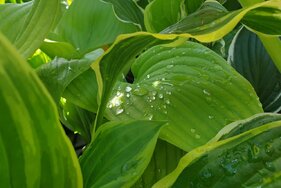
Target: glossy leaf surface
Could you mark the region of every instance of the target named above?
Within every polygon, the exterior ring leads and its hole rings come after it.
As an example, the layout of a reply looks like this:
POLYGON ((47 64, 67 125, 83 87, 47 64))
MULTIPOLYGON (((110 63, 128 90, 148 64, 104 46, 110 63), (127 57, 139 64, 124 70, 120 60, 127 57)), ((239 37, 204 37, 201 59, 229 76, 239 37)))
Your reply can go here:
POLYGON ((67 42, 71 44, 79 53, 83 55, 95 49, 112 43, 119 34, 125 33, 129 33, 133 32, 138 31, 138 27, 133 24, 129 23, 125 23, 118 19, 115 15, 113 11, 112 5, 98 0, 78 0, 80 1, 75 1, 71 4, 61 20, 56 30, 58 37, 58 42, 67 42))
POLYGON ((165 140, 187 151, 205 143, 210 139, 225 125, 231 122, 248 117, 256 113, 262 112, 259 102, 255 93, 249 83, 236 72, 219 56, 205 47, 199 44, 190 42, 174 47, 164 47, 160 45, 151 48, 141 55, 132 65, 132 72, 134 76, 134 83, 131 84, 119 82, 114 92, 107 105, 108 109, 106 116, 109 119, 116 119, 120 120, 131 119, 168 120, 170 126, 165 127, 161 132, 160 137, 165 140))
POLYGON ((166 122, 142 121, 127 121, 125 122, 108 122, 98 129, 92 142, 88 147, 80 159, 81 166, 83 174, 84 182, 86 188, 89 187, 93 188, 98 187, 129 187, 135 183, 142 174, 150 160, 157 140, 160 129, 166 122))
POLYGON ((1 187, 73 187, 73 188, 82 187, 82 178, 80 169, 76 155, 58 120, 54 103, 41 82, 33 71, 22 58, 15 49, 1 33, 0 35, 0 89, 1 87, 0 96, 0 159, 1 163, 0 170, 0 183, 1 187))
POLYGON ((0 5, 0 9, 5 10, 0 12, 0 21, 1 19, 0 31, 7 35, 10 40, 18 49, 21 54, 26 58, 30 57, 41 44, 47 35, 49 31, 53 28, 57 21, 57 17, 61 11, 61 0, 47 0, 49 1, 41 0, 34 0, 34 1, 22 4, 8 4, 0 5), (12 21, 15 24, 11 24, 12 21))
POLYGON ((146 30, 149 32, 157 33, 161 31, 167 27, 177 22, 181 19, 183 12, 183 6, 184 0, 155 0, 149 4, 145 9, 144 17, 146 30), (163 16, 158 16, 161 15, 163 16))
MULTIPOLYGON (((270 123, 263 123, 263 118, 259 118, 260 126, 251 129, 241 134, 218 142, 214 142, 198 148, 192 151, 182 158, 176 170, 153 186, 154 187, 208 187, 227 187, 231 186, 236 187, 258 187, 264 184, 271 184, 276 178, 278 181, 278 173, 280 173, 280 143, 281 127, 280 114, 276 121, 276 115, 271 115, 274 120, 270 123)), ((251 124, 251 118, 250 118, 243 122, 239 121, 229 125, 230 128, 243 127, 243 123, 251 124)), ((262 114, 259 116, 264 116, 266 119, 271 118, 267 115, 262 114)), ((256 125, 257 116, 252 117, 256 125)))

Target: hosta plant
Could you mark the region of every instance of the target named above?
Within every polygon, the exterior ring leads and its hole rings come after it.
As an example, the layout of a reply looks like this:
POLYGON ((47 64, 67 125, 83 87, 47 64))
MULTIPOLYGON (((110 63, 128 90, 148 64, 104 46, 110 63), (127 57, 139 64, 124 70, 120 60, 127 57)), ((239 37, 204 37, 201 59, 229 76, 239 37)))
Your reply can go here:
POLYGON ((0 187, 73 187, 77 188, 122 187, 274 187, 281 187, 281 117, 278 113, 281 107, 281 40, 281 0, 205 0, 35 0, 31 1, 13 0, 1 0, 0 5, 0 182, 0 187))

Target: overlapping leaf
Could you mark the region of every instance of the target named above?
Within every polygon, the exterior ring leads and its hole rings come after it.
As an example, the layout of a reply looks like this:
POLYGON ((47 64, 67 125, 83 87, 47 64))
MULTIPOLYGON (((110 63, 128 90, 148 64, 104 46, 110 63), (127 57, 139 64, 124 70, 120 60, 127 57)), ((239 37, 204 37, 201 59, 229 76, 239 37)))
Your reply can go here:
POLYGON ((276 35, 280 35, 281 31, 279 27, 281 22, 280 5, 281 1, 277 0, 272 0, 250 6, 236 11, 228 12, 216 1, 208 1, 202 6, 200 10, 186 17, 177 23, 165 29, 162 33, 189 33, 193 35, 197 35, 198 40, 206 40, 213 41, 217 40, 221 38, 227 33, 233 29, 233 25, 235 25, 241 21, 246 25, 256 31, 266 34, 276 35), (209 12, 207 17, 205 16, 206 12, 209 12), (274 10, 274 15, 270 14, 274 10), (259 20, 258 22, 255 20, 259 20))
POLYGON ((48 33, 56 23, 57 17, 60 13, 61 9, 61 0, 50 0, 46 1, 42 0, 34 0, 34 1, 22 4, 8 4, 0 5, 0 9, 4 10, 0 12, 0 18, 1 22, 0 29, 18 49, 23 56, 27 58, 32 55, 35 51, 41 44, 48 33))
POLYGON ((2 34, 0 34, 0 89, 1 87, 0 96, 0 159, 1 163, 0 172, 0 187, 74 187, 72 188, 82 187, 82 178, 77 158, 71 144, 60 126, 53 101, 36 75, 27 65, 21 57, 2 34))
POLYGON ((95 49, 112 43, 119 34, 125 33, 129 33, 134 32, 139 30, 137 26, 131 23, 125 23, 118 19, 115 15, 113 11, 112 5, 98 0, 78 0, 80 1, 75 1, 71 4, 61 20, 56 30, 57 36, 57 40, 60 42, 67 42, 71 44, 76 50, 77 48, 78 53, 83 55, 95 49))
POLYGON ((125 22, 132 23, 136 25, 142 30, 144 29, 144 22, 143 13, 142 9, 138 6, 136 2, 131 0, 117 0, 119 1, 113 0, 101 0, 112 4, 116 15, 117 15, 118 18, 125 22))
POLYGON ((144 121, 127 121, 125 122, 113 122, 107 123, 100 127, 92 142, 80 159, 81 166, 84 180, 84 184, 86 188, 91 187, 91 188, 100 187, 129 187, 135 183, 142 174, 150 160, 157 140, 160 129, 166 122, 144 121))
POLYGON ((219 56, 210 50, 199 44, 189 42, 174 48, 159 46, 152 47, 139 57, 132 65, 132 72, 135 78, 133 84, 119 82, 114 93, 107 106, 108 110, 106 116, 109 119, 120 119, 118 120, 131 119, 168 120, 170 126, 165 127, 161 132, 160 137, 165 140, 187 151, 197 146, 205 143, 210 139, 225 125, 233 121, 251 116, 256 113, 262 112, 259 102, 255 93, 249 83, 236 72, 219 56))
POLYGON ((260 117, 255 116, 244 121, 239 121, 229 125, 229 129, 234 128, 234 132, 240 133, 240 127, 247 127, 244 124, 250 125, 250 130, 236 136, 217 142, 212 143, 198 148, 192 151, 182 158, 176 170, 153 186, 154 188, 161 187, 229 187, 258 187, 262 185, 266 185, 269 186, 275 183, 280 187, 280 180, 279 175, 281 170, 280 165, 280 153, 281 119, 280 115, 274 115, 261 114, 260 117), (266 119, 265 123, 262 121, 266 119))
POLYGON ((161 31, 167 27, 177 22, 181 19, 184 14, 183 7, 184 0, 155 0, 149 4, 145 9, 144 19, 145 23, 146 31, 151 32, 157 33, 161 31), (161 16, 158 15, 163 15, 161 16))
POLYGON ((132 188, 137 188, 141 187, 146 188, 151 188, 153 184, 154 184, 165 176, 173 171, 176 167, 181 157, 182 157, 187 153, 178 148, 162 140, 158 139, 153 155, 149 164, 140 179, 136 182, 132 188))
POLYGON ((243 28, 243 29, 239 31, 232 42, 229 53, 229 60, 233 67, 248 80, 252 84, 256 91, 266 111, 279 111, 281 102, 280 93, 280 88, 281 76, 278 70, 275 66, 262 44, 257 35, 243 28))

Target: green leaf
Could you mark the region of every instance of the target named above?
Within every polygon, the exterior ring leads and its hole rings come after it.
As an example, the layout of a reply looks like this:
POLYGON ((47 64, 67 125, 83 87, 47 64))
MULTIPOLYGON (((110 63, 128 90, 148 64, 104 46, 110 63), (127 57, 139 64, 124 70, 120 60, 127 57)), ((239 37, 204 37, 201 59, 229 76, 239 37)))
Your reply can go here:
POLYGON ((186 153, 178 148, 162 140, 158 139, 153 155, 149 164, 139 180, 134 184, 133 188, 141 188, 139 187, 147 188, 151 188, 153 184, 154 184, 161 179, 171 172, 176 168, 179 161, 186 153))
POLYGON ((185 0, 186 11, 188 15, 189 14, 190 14, 194 12, 198 9, 199 9, 201 5, 202 5, 205 0, 185 0))
POLYGON ((125 33, 129 33, 133 32, 138 31, 138 27, 133 24, 129 23, 125 23, 121 21, 116 17, 110 4, 102 2, 99 0, 80 0, 78 1, 73 1, 73 2, 62 18, 56 30, 57 35, 60 37, 58 41, 63 42, 67 42, 71 44, 79 53, 83 55, 95 49, 112 43, 119 34, 125 33))
MULTIPOLYGON (((192 151, 182 158, 178 165, 177 169, 154 185, 153 188, 162 187, 187 187, 191 186, 200 187, 225 187, 229 186, 234 187, 258 187, 263 184, 266 184, 278 177, 281 170, 280 165, 280 145, 281 127, 280 114, 278 120, 270 123, 263 122, 263 118, 258 119, 261 126, 255 128, 255 127, 241 134, 218 142, 214 142, 198 148, 192 151)), ((229 125, 229 128, 235 128, 244 127, 244 123, 251 125, 252 123, 252 117, 243 122, 239 121, 229 125)), ((257 116, 253 116, 253 121, 256 125, 257 116)), ((263 116, 268 119, 268 116, 262 114, 259 116, 263 116)), ((275 115, 271 116, 276 119, 275 115)))
POLYGON ((98 187, 129 187, 135 183, 144 171, 150 160, 157 140, 160 129, 166 122, 144 121, 128 121, 124 122, 110 122, 105 124, 99 128, 92 142, 81 157, 80 162, 83 174, 85 188, 89 187, 93 188, 98 187))
POLYGON ((0 89, 0 111, 1 115, 0 124, 0 159, 1 163, 0 172, 0 181, 1 187, 73 187, 73 188, 82 187, 82 178, 77 158, 75 153, 58 120, 55 106, 51 98, 35 73, 26 63, 15 49, 1 33, 0 36, 0 89))
POLYGON ((11 42, 16 46, 19 51, 25 58, 30 57, 41 44, 48 33, 54 26, 58 20, 57 21, 57 17, 60 13, 61 9, 61 0, 50 0, 46 1, 42 0, 35 0, 31 3, 17 4, 8 4, 0 5, 0 9, 4 9, 4 11, 0 11, 0 21, 1 19, 0 31, 7 35, 11 42))
POLYGON ((186 44, 180 45, 173 48, 160 45, 148 49, 145 53, 141 54, 133 64, 131 69, 134 76, 134 83, 132 84, 122 82, 117 84, 112 96, 107 105, 106 118, 115 120, 138 119, 168 120, 170 126, 164 127, 160 134, 160 137, 182 149, 188 151, 200 145, 204 144, 216 134, 223 126, 240 119, 246 118, 256 113, 262 112, 258 99, 253 89, 249 83, 233 69, 227 64, 225 60, 218 55, 207 48, 197 43, 187 42, 186 44))
POLYGON ((281 2, 275 3, 277 4, 268 5, 255 9, 247 13, 245 17, 242 19, 242 23, 246 25, 248 27, 252 29, 261 33, 263 33, 271 35, 281 35, 281 9, 280 4, 281 2))
POLYGON ((274 111, 279 112, 281 104, 281 100, 280 96, 281 90, 280 86, 281 82, 281 75, 278 70, 275 66, 270 57, 266 51, 257 35, 243 28, 236 35, 231 45, 229 53, 229 60, 233 67, 251 83, 255 89, 263 105, 264 111, 274 111))
POLYGON ((74 132, 78 132, 83 138, 87 143, 89 143, 91 139, 91 135, 90 133, 92 124, 94 120, 95 116, 94 114, 75 105, 70 102, 64 98, 61 98, 59 108, 58 106, 59 112, 60 120, 63 124, 64 125, 74 132))
POLYGON ((144 17, 145 25, 145 26, 148 32, 152 32, 157 33, 161 31, 167 27, 179 21, 182 17, 184 0, 153 0, 145 9, 144 17), (163 16, 158 16, 161 15, 163 16))
POLYGON ((39 49, 33 54, 33 56, 27 59, 28 62, 32 68, 37 68, 42 65, 51 61, 50 57, 48 56, 39 49))
POLYGON ((281 35, 280 29, 281 17, 279 14, 280 12, 280 0, 268 1, 251 6, 235 11, 229 12, 227 13, 225 9, 218 2, 210 0, 203 4, 201 9, 190 15, 186 17, 177 23, 167 28, 160 33, 189 33, 193 35, 196 35, 199 39, 203 40, 208 37, 210 41, 211 40, 217 40, 221 38, 226 34, 230 32, 240 21, 252 29, 262 33, 267 34, 281 35), (268 12, 273 11, 277 14, 275 15, 268 16, 268 12), (259 16, 259 14, 264 15, 264 10, 268 10, 265 16, 259 16), (265 23, 269 22, 270 25, 267 27, 265 23), (254 18, 256 22, 251 22, 254 18), (210 33, 214 34, 211 37, 210 33), (256 20, 259 20, 258 24, 256 20), (255 27, 252 25, 256 24, 255 27))
MULTIPOLYGON (((55 58, 52 62, 45 64, 41 66, 37 69, 37 73, 47 88, 57 104, 58 104, 60 98, 63 94, 64 90, 68 87, 70 83, 81 75, 83 78, 80 78, 80 80, 84 78, 83 73, 84 74, 89 72, 92 77, 95 77, 95 73, 90 69, 90 64, 100 56, 104 51, 99 49, 92 52, 93 54, 89 59, 85 58, 78 60, 66 60, 62 58, 55 58)), ((87 105, 92 109, 97 109, 97 101, 92 98, 93 103, 87 105)), ((86 75, 85 79, 89 78, 86 75)), ((84 92, 83 94, 88 94, 84 92)))
POLYGON ((53 41, 49 40, 45 40, 40 47, 41 50, 45 52, 48 56, 52 58, 59 57, 64 58, 70 60, 70 59, 74 59, 81 58, 81 56, 83 55, 79 54, 78 50, 73 47, 70 43, 65 42, 53 41))
POLYGON ((132 0, 117 0, 119 1, 113 0, 101 0, 104 2, 112 3, 114 11, 117 17, 123 21, 124 22, 129 23, 133 23, 133 24, 138 26, 140 30, 143 30, 145 28, 144 25, 144 17, 142 9, 138 6, 136 2, 132 0))

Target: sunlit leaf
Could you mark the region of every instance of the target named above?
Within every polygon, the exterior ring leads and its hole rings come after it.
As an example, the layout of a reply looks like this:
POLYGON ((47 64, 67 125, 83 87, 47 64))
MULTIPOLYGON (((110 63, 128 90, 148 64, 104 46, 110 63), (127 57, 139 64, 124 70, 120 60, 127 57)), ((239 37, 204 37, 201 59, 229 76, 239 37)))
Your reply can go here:
POLYGON ((72 188, 82 187, 82 178, 77 158, 75 153, 58 120, 55 105, 51 98, 35 73, 26 63, 15 49, 1 33, 0 36, 0 92, 0 159, 1 163, 0 170, 0 187, 74 187, 72 188))
POLYGON ((84 180, 84 186, 93 188, 98 187, 129 187, 135 183, 142 174, 150 160, 157 140, 160 129, 166 122, 144 121, 127 121, 125 122, 113 122, 107 123, 100 127, 93 140, 80 159, 81 166, 84 180))
POLYGON ((151 48, 141 55, 137 59, 132 66, 132 72, 134 76, 134 83, 118 82, 112 96, 107 105, 106 117, 109 119, 120 120, 133 119, 164 120, 168 120, 170 126, 164 127, 160 134, 161 138, 187 151, 205 143, 210 139, 225 125, 236 120, 246 118, 256 113, 262 112, 259 102, 255 93, 250 84, 226 63, 224 59, 207 48, 199 44, 189 42, 185 44, 173 47, 163 47, 163 45, 156 46, 151 48))

